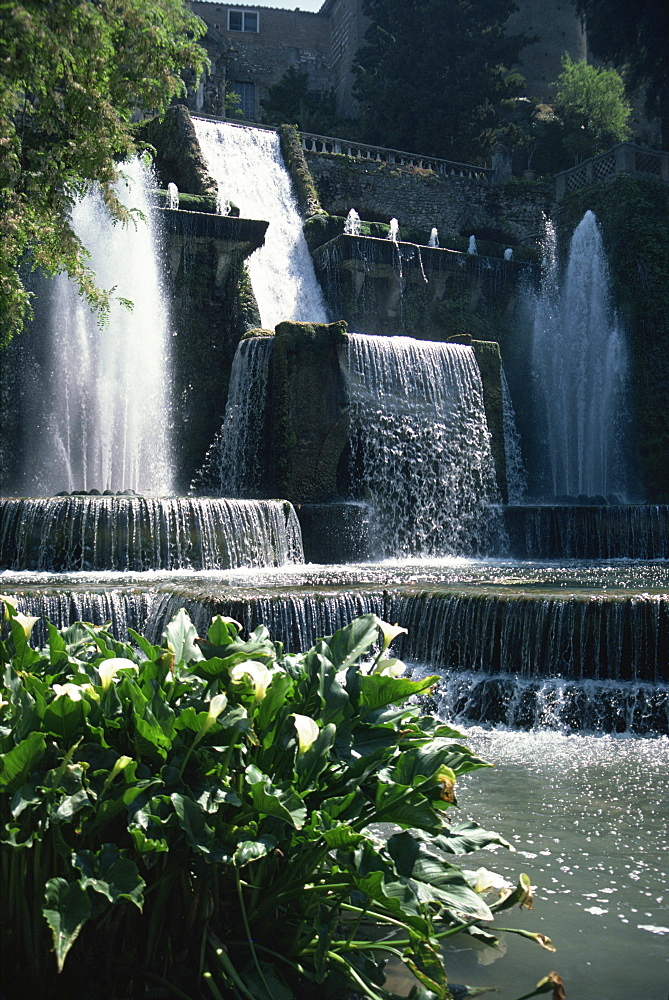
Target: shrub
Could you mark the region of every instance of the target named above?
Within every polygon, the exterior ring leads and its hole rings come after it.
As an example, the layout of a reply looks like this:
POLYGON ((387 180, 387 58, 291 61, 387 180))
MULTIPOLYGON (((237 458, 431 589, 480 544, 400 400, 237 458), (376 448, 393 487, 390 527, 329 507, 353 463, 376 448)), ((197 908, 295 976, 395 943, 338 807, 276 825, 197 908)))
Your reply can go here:
MULTIPOLYGON (((170 996, 287 1000, 307 996, 340 997, 351 991, 374 1000, 391 1000, 383 984, 383 962, 398 956, 418 980, 413 996, 450 997, 438 942, 460 932, 495 941, 487 926, 497 912, 532 901, 527 876, 486 903, 480 891, 480 872, 461 871, 454 858, 494 843, 509 846, 499 835, 451 818, 457 777, 485 766, 452 729, 404 702, 430 689, 437 677, 409 681, 387 649, 398 630, 367 614, 300 655, 286 655, 261 626, 243 640, 238 623, 217 615, 203 640, 182 609, 167 627, 161 647, 132 632, 137 646, 116 641, 104 628, 79 623, 60 631, 50 624, 47 647, 34 650, 28 641, 33 622, 6 601, 5 638, 0 647, 4 670, 0 716, 1 922, 3 983, 7 1000, 84 996, 116 1000, 147 995, 147 982, 170 996), (378 651, 361 667, 377 639, 378 651), (393 825, 381 835, 376 824, 393 825)), ((554 989, 550 977, 529 995, 554 989)), ((519 930, 548 948, 547 938, 519 930)))

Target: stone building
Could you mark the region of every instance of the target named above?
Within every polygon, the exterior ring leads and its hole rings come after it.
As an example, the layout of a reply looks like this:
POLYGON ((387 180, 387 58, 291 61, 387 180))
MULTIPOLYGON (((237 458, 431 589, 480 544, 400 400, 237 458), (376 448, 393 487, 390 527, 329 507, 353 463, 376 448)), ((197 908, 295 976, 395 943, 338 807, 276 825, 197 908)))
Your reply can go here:
MULTIPOLYGON (((362 12, 362 0, 325 0, 317 13, 205 0, 191 0, 191 9, 207 23, 209 29, 204 42, 212 62, 212 69, 192 90, 189 104, 193 110, 224 117, 224 93, 226 84, 241 96, 241 109, 248 120, 260 120, 261 103, 271 85, 279 81, 290 66, 307 73, 310 93, 315 99, 334 91, 337 113, 343 117, 354 117, 356 110, 353 88, 353 66, 356 53, 363 43, 368 20, 362 12)), ((585 33, 570 0, 517 0, 519 10, 509 19, 509 29, 514 32, 524 31, 539 39, 525 49, 521 69, 527 79, 527 95, 537 98, 546 97, 548 86, 560 72, 562 55, 567 52, 576 60, 586 57, 585 33)))

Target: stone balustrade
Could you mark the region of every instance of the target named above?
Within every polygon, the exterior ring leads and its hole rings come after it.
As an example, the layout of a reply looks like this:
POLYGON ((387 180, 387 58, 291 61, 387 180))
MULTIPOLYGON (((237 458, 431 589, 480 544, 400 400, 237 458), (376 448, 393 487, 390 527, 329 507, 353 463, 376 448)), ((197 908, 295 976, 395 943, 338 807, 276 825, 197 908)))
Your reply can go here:
POLYGON ((622 142, 601 154, 586 160, 574 167, 556 174, 556 197, 558 201, 571 192, 593 184, 609 181, 619 174, 624 173, 644 179, 654 179, 669 183, 669 152, 654 149, 629 142, 622 142))
POLYGON ((388 148, 336 138, 301 132, 302 149, 306 152, 339 154, 359 159, 429 170, 444 176, 461 177, 483 181, 488 181, 493 172, 492 168, 445 160, 388 148))

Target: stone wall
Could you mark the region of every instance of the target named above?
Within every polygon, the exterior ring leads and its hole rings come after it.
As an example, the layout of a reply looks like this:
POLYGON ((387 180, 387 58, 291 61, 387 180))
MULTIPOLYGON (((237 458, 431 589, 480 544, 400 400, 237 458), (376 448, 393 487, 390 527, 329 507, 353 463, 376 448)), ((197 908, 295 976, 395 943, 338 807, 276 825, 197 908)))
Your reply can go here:
POLYGON ((225 114, 220 102, 226 81, 233 89, 236 82, 254 84, 254 109, 245 117, 258 121, 261 116, 261 104, 270 86, 280 80, 290 66, 308 74, 308 86, 311 91, 322 93, 329 91, 333 85, 329 64, 330 34, 330 19, 319 14, 236 4, 202 2, 194 1, 189 6, 210 26, 205 45, 213 65, 210 72, 204 75, 190 102, 193 110, 217 116, 225 114), (255 11, 258 15, 258 32, 228 31, 228 10, 255 11))
POLYGON ((352 207, 366 220, 388 221, 392 217, 398 218, 401 236, 403 225, 425 229, 425 244, 434 225, 442 232, 470 235, 515 245, 536 246, 543 235, 543 213, 549 215, 554 198, 554 185, 550 182, 511 181, 503 185, 495 186, 464 177, 443 177, 430 170, 354 159, 343 155, 306 152, 306 159, 316 185, 322 207, 329 213, 346 216, 352 207))

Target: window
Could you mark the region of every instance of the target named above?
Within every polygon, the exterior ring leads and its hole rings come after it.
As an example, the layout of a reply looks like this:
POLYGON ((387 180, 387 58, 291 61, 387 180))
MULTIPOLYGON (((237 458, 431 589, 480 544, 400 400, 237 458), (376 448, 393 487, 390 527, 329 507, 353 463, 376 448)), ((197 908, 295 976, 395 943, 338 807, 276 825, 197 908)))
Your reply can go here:
POLYGON ((240 98, 240 108, 245 119, 254 120, 256 116, 255 107, 255 84, 251 82, 236 82, 232 83, 232 89, 240 98))
POLYGON ((228 30, 233 31, 257 33, 259 30, 259 17, 257 12, 254 11, 228 10, 228 30))

